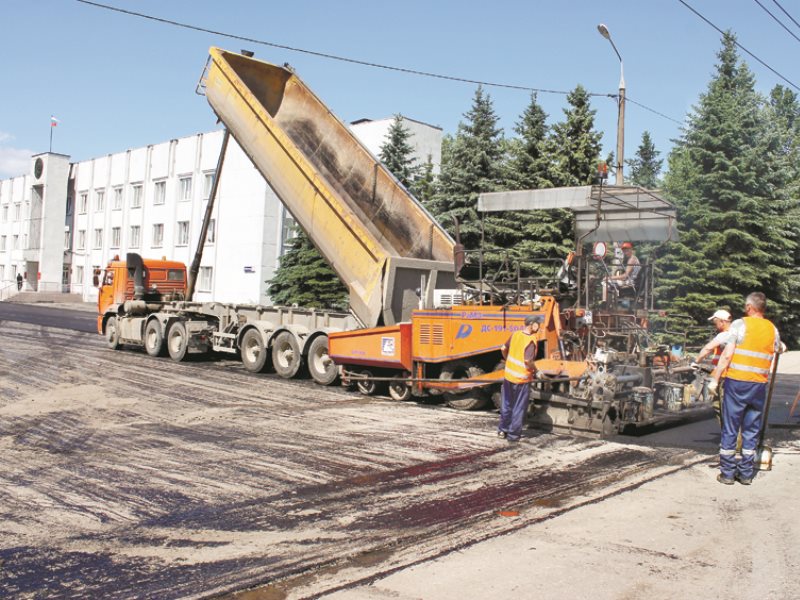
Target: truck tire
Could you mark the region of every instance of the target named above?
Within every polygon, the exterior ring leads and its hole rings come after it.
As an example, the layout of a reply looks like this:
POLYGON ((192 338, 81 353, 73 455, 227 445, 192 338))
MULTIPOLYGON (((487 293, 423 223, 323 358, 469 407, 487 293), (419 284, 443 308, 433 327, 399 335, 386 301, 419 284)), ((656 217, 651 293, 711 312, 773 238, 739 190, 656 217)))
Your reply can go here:
POLYGON ((259 330, 250 328, 243 336, 240 345, 240 354, 243 365, 247 371, 255 373, 263 372, 267 365, 268 352, 264 344, 263 337, 259 330))
MULTIPOLYGON (((449 407, 460 410, 477 410, 485 407, 491 399, 484 388, 473 388, 456 392, 447 391, 443 394, 445 402, 449 407)), ((467 360, 454 360, 445 364, 440 373, 440 380, 446 380, 469 379, 484 374, 484 370, 467 360)))
POLYGON ((119 333, 117 318, 112 316, 107 321, 105 327, 105 336, 108 347, 113 350, 120 350, 119 333))
POLYGON ((288 331, 283 331, 277 335, 272 344, 272 360, 273 366, 277 374, 286 379, 292 378, 299 372, 302 365, 302 354, 298 342, 293 334, 288 331))
POLYGON ((163 333, 160 322, 156 319, 152 319, 145 325, 144 338, 144 344, 146 352, 151 356, 156 357, 163 356, 165 348, 163 333))
POLYGON ((321 385, 331 385, 337 380, 339 373, 338 367, 330 358, 328 352, 328 337, 325 335, 320 335, 311 342, 308 352, 307 359, 307 364, 309 372, 314 381, 321 385))
POLYGON ((170 326, 167 333, 166 345, 170 357, 177 362, 183 361, 187 355, 189 338, 185 323, 181 321, 175 321, 170 326))

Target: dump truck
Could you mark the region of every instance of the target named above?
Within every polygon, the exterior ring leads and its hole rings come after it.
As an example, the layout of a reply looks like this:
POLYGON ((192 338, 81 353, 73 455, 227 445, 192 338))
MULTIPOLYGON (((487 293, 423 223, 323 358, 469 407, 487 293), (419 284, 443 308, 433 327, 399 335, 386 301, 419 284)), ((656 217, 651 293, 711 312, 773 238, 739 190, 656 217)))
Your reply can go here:
POLYGON ((498 249, 466 251, 456 244, 456 271, 458 306, 414 309, 409 322, 390 327, 332 333, 329 340, 329 356, 342 367, 345 381, 352 381, 362 393, 370 394, 387 385, 390 396, 398 400, 441 394, 453 408, 477 408, 500 400, 499 390, 504 374, 500 348, 514 331, 522 328, 525 317, 532 315, 540 322, 536 358, 538 378, 532 385, 530 424, 546 430, 594 436, 606 436, 710 414, 706 374, 693 368, 677 348, 659 341, 651 332, 650 321, 654 313, 652 264, 644 264, 633 282, 619 286, 609 284, 613 266, 607 257, 611 240, 665 241, 675 237, 676 208, 653 191, 631 186, 596 186, 482 194, 477 207, 482 215, 494 211, 566 209, 574 212, 576 251, 535 275, 526 275, 520 259, 507 256, 497 259, 498 249), (494 261, 485 260, 493 252, 494 261))
POLYGON ((136 254, 109 262, 98 302, 98 332, 106 336, 109 346, 137 345, 153 355, 168 354, 179 361, 188 354, 214 351, 238 354, 248 371, 260 371, 271 364, 282 377, 294 377, 305 363, 317 383, 332 384, 339 372, 326 353, 328 333, 364 327, 390 326, 408 319, 419 303, 418 288, 429 297, 435 290, 455 288, 452 238, 292 70, 212 47, 199 87, 226 130, 204 224, 204 229, 211 213, 229 134, 234 137, 295 219, 349 289, 349 312, 257 305, 244 305, 192 301, 193 284, 205 235, 201 232, 197 254, 184 283, 183 298, 176 289, 169 297, 151 293, 149 286, 157 271, 169 267, 168 261, 144 261, 136 254))

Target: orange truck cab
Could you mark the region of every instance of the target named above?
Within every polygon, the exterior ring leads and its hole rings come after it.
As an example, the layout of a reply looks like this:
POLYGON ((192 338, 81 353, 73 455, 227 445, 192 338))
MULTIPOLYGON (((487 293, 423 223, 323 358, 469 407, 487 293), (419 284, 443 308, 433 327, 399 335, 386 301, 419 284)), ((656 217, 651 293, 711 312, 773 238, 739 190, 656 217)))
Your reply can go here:
POLYGON ((183 263, 164 259, 143 259, 139 254, 129 253, 123 262, 116 255, 108 264, 102 274, 102 278, 98 282, 99 287, 98 300, 98 318, 97 323, 98 333, 103 334, 105 321, 110 314, 116 314, 117 308, 127 301, 140 300, 146 302, 160 302, 185 298, 187 284, 186 267, 183 263))

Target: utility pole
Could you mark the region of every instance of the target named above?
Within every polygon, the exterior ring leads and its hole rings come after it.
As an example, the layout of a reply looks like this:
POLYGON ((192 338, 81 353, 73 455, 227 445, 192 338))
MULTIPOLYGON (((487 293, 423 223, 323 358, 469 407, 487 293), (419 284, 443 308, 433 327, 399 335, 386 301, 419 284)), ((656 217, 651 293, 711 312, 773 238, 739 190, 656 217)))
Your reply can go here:
POLYGON ((617 143, 616 158, 617 156, 617 163, 615 171, 615 185, 621 186, 624 182, 623 176, 624 154, 624 130, 625 108, 625 93, 626 91, 624 77, 623 60, 612 39, 609 31, 605 24, 600 23, 597 27, 600 34, 609 41, 620 62, 620 74, 618 104, 617 143))

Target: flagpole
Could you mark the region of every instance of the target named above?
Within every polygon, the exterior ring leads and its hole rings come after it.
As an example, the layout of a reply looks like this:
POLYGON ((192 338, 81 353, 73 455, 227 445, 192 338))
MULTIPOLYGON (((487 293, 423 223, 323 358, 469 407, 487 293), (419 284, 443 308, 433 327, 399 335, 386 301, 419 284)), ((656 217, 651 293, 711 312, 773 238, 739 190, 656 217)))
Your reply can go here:
POLYGON ((52 120, 51 119, 50 128, 50 137, 49 152, 52 153, 52 147, 53 131, 54 127, 53 126, 52 120))

